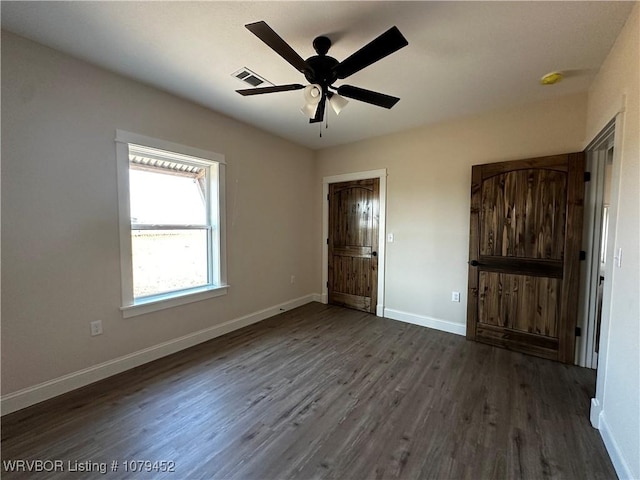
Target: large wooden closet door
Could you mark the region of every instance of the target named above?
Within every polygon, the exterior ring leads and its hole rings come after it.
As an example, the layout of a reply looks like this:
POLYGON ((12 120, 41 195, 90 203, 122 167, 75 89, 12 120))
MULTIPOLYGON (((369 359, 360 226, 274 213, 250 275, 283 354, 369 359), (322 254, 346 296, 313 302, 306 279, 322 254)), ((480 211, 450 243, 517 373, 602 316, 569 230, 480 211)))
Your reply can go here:
POLYGON ((467 323, 467 338, 567 363, 574 362, 575 330, 577 317, 584 186, 584 157, 581 152, 540 158, 472 166, 469 280, 467 323))
POLYGON ((329 184, 329 227, 328 250, 328 300, 330 304, 339 305, 372 313, 376 312, 377 294, 379 199, 379 178, 329 184))

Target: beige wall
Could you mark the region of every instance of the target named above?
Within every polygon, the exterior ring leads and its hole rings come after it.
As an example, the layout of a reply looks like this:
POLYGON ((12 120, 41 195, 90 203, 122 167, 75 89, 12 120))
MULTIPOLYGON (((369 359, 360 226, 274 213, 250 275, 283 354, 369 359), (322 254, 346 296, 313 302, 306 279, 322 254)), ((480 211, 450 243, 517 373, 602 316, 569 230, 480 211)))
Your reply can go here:
POLYGON ((601 340, 596 397, 592 406, 592 422, 599 427, 620 478, 640 478, 640 254, 640 4, 636 6, 607 58, 589 92, 587 120, 587 140, 591 140, 617 114, 622 126, 616 130, 611 203, 612 213, 607 264, 601 340), (615 265, 613 254, 622 248, 622 262, 620 267, 615 265))
POLYGON ((11 34, 2 35, 2 391, 3 395, 69 374, 314 292, 317 266, 313 260, 314 220, 309 213, 313 207, 314 157, 313 152, 173 96, 94 67, 11 34), (228 295, 125 320, 120 313, 120 269, 115 149, 115 128, 221 153, 227 160, 228 295), (89 337, 89 321, 103 320, 104 335, 89 337), (296 284, 290 285, 290 275, 296 275, 296 284))
POLYGON ((318 152, 317 185, 326 176, 385 168, 388 174, 386 232, 394 234, 394 243, 386 243, 385 313, 392 317, 402 312, 418 322, 448 322, 452 331, 463 330, 466 319, 468 243, 471 165, 582 150, 584 142, 586 95, 575 95, 550 101, 421 128, 318 152), (461 291, 461 303, 451 302, 451 291, 461 291))

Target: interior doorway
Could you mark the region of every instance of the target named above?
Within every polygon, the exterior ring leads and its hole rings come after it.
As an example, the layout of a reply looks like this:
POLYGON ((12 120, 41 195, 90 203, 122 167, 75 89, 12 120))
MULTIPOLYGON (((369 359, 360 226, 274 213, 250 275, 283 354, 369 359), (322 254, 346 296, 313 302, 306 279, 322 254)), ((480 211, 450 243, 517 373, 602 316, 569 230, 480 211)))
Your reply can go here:
POLYGON ((379 178, 373 178, 329 184, 328 276, 328 303, 376 314, 377 299, 378 265, 379 178))
POLYGON ((350 182, 369 179, 378 179, 378 202, 376 206, 377 222, 377 285, 372 295, 375 299, 371 302, 370 311, 380 317, 384 316, 384 288, 385 274, 386 198, 386 187, 387 173, 386 169, 380 169, 323 177, 323 230, 322 241, 323 245, 322 266, 322 282, 323 287, 322 298, 322 303, 328 303, 329 299, 329 217, 329 194, 331 185, 344 182, 350 182))
POLYGON ((585 187, 585 211, 583 237, 583 250, 587 253, 581 272, 581 292, 579 316, 581 333, 576 351, 575 363, 581 366, 596 369, 598 362, 604 286, 606 281, 607 241, 609 234, 609 227, 614 150, 614 140, 615 122, 611 122, 586 149, 586 169, 590 174, 590 180, 585 187))
POLYGON ((567 363, 573 363, 574 359, 579 283, 580 255, 583 213, 584 171, 584 153, 578 152, 566 154, 472 166, 471 186, 467 332, 468 339, 567 363))

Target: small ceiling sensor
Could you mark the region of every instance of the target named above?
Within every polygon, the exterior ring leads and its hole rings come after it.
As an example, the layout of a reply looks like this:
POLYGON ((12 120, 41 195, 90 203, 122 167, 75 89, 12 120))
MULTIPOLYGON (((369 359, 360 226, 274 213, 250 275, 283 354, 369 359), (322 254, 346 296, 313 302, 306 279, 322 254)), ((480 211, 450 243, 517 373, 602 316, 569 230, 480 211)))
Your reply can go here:
POLYGON ((561 72, 552 72, 545 75, 540 79, 540 83, 543 85, 553 85, 561 81, 564 77, 563 73, 561 72))

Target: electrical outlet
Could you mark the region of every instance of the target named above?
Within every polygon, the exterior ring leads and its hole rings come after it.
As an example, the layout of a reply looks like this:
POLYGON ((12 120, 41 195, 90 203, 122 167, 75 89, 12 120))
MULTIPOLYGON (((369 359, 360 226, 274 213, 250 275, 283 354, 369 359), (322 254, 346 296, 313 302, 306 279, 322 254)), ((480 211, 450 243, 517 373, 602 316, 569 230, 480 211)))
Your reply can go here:
POLYGON ((100 335, 103 333, 102 326, 102 322, 101 320, 98 320, 90 322, 90 328, 91 336, 95 336, 100 335))
POLYGON ((454 292, 456 291, 452 292, 451 299, 452 302, 460 302, 460 292, 454 292))
POLYGON ((296 279, 295 275, 291 275, 290 279, 290 283, 293 284, 295 284, 295 279, 296 279))

